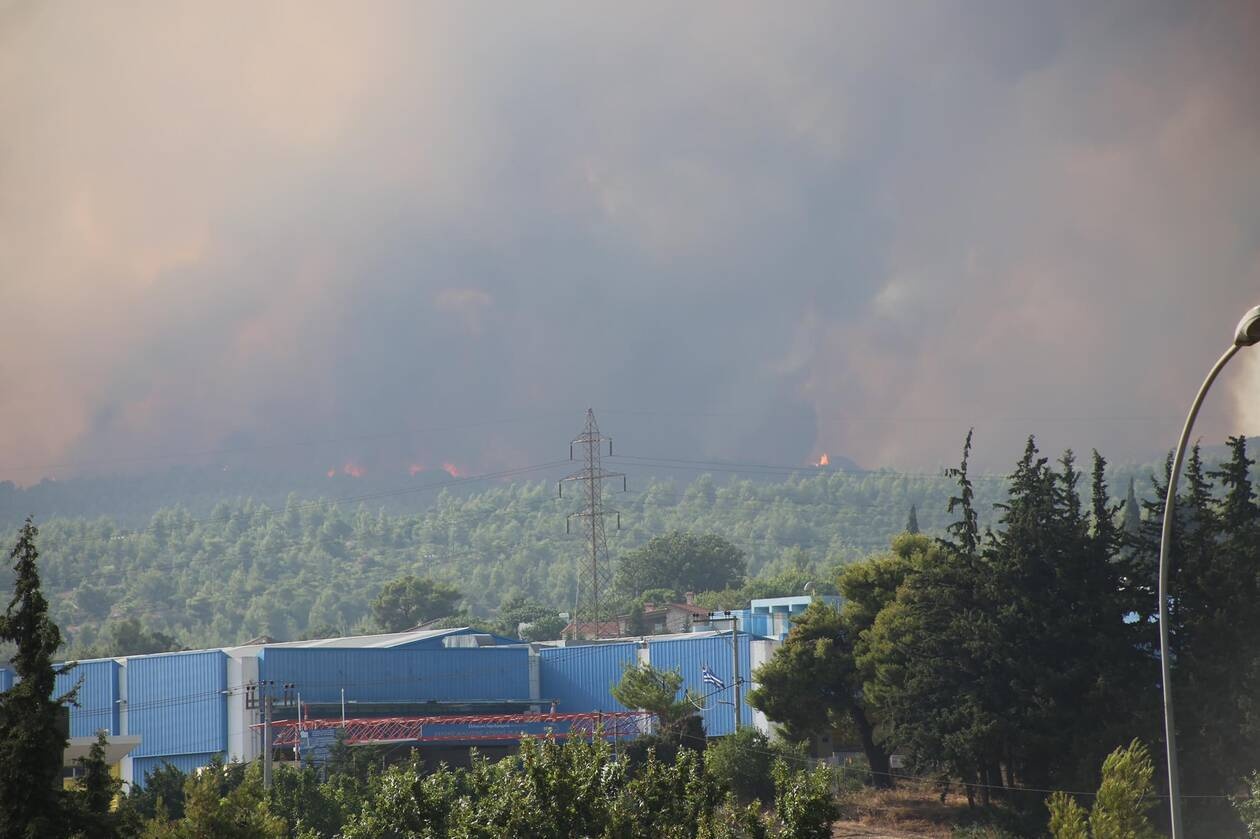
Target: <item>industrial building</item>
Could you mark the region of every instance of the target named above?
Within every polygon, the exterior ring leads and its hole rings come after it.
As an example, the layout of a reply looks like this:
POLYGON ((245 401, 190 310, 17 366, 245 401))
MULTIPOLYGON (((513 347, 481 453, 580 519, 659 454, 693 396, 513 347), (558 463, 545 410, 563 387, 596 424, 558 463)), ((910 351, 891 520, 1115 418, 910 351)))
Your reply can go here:
MULTIPOLYGON (((473 746, 491 755, 514 748, 503 726, 468 724, 495 715, 546 714, 572 715, 629 712, 610 695, 626 664, 639 663, 680 671, 710 737, 734 731, 736 666, 732 640, 738 645, 742 721, 768 731, 768 722, 745 702, 752 671, 771 655, 787 631, 787 619, 811 601, 809 597, 754 601, 751 607, 720 616, 734 619, 739 632, 717 631, 700 622, 688 633, 602 641, 526 643, 459 628, 291 642, 262 642, 227 648, 82 661, 57 679, 58 695, 77 687, 76 703, 70 708, 70 756, 84 750, 102 729, 109 736, 111 761, 116 759, 122 780, 142 784, 146 774, 166 763, 188 772, 214 759, 251 761, 262 752, 263 707, 270 695, 273 721, 361 720, 459 718, 461 724, 434 738, 406 735, 428 760, 459 764, 473 746), (720 690, 704 680, 705 671, 725 685, 720 690)), ((0 689, 12 683, 12 674, 0 667, 0 689)))

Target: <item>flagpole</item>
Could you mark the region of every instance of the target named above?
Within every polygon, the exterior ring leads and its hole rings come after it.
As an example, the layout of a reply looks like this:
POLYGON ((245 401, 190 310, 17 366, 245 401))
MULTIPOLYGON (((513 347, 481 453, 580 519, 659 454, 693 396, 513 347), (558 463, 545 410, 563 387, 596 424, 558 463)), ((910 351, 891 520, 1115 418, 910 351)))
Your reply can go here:
POLYGON ((735 731, 738 731, 742 725, 741 686, 739 663, 738 628, 737 618, 732 612, 728 612, 728 616, 719 618, 714 616, 714 613, 710 612, 709 620, 710 624, 720 621, 729 621, 731 625, 731 635, 733 659, 734 716, 735 731))

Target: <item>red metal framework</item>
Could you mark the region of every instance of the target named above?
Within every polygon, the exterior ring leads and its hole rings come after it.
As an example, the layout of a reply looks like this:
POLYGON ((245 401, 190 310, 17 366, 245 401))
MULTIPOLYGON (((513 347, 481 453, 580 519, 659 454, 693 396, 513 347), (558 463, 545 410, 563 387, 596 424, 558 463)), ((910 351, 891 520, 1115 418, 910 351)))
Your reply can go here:
POLYGON ((606 739, 629 739, 648 731, 653 715, 646 712, 598 712, 571 714, 556 713, 370 718, 328 718, 276 721, 272 723, 274 748, 297 746, 301 732, 345 728, 345 743, 352 745, 407 742, 506 741, 553 736, 560 740, 574 735, 589 739, 599 730, 606 739))

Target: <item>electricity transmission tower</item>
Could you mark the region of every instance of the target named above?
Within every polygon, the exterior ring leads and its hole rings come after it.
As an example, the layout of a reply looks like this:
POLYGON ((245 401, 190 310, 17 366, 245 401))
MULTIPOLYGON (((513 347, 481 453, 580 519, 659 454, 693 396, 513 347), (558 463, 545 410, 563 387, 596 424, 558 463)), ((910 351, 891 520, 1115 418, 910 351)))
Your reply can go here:
POLYGON ((578 564, 576 603, 572 623, 574 640, 585 633, 598 637, 605 635, 605 622, 614 616, 606 614, 610 572, 605 531, 605 515, 616 516, 616 529, 620 529, 620 512, 603 507, 603 481, 610 478, 622 477, 622 491, 627 490, 625 473, 604 471, 601 464, 603 444, 607 441, 608 455, 612 456, 612 438, 601 435, 592 409, 587 409, 585 430, 570 443, 570 460, 574 459, 575 447, 580 447, 584 457, 584 467, 562 479, 559 484, 559 494, 563 498, 563 485, 569 482, 582 482, 585 499, 584 508, 568 515, 565 532, 572 532, 571 525, 575 518, 580 520, 589 538, 588 553, 578 564))

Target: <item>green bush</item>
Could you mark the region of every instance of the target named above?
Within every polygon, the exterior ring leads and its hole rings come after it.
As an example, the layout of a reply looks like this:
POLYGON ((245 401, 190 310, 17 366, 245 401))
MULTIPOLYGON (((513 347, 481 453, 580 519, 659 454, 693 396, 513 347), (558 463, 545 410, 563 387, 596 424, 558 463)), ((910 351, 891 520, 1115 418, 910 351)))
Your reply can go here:
POLYGON ((1234 798, 1233 803, 1245 825, 1250 839, 1260 839, 1260 772, 1252 774, 1248 780, 1249 796, 1234 798))
POLYGON ((1145 814, 1154 802, 1153 776, 1154 766, 1148 750, 1139 740, 1133 740, 1128 747, 1118 748, 1107 757, 1102 768, 1102 780, 1091 811, 1087 813, 1073 797, 1063 792, 1055 792, 1047 802, 1050 815, 1049 832, 1054 839, 1154 839, 1159 835, 1145 814))
POLYGON ((777 760, 772 769, 775 785, 775 814, 782 827, 781 835, 787 839, 828 839, 831 835, 831 823, 840 816, 832 788, 832 776, 827 767, 821 766, 811 771, 792 771, 783 760, 777 760))
POLYGON ((748 803, 757 800, 768 803, 773 800, 774 784, 771 770, 775 759, 783 759, 793 766, 800 767, 806 760, 802 748, 780 742, 772 742, 756 728, 749 726, 729 735, 714 740, 709 744, 705 754, 705 768, 715 779, 733 793, 739 802, 748 803))

